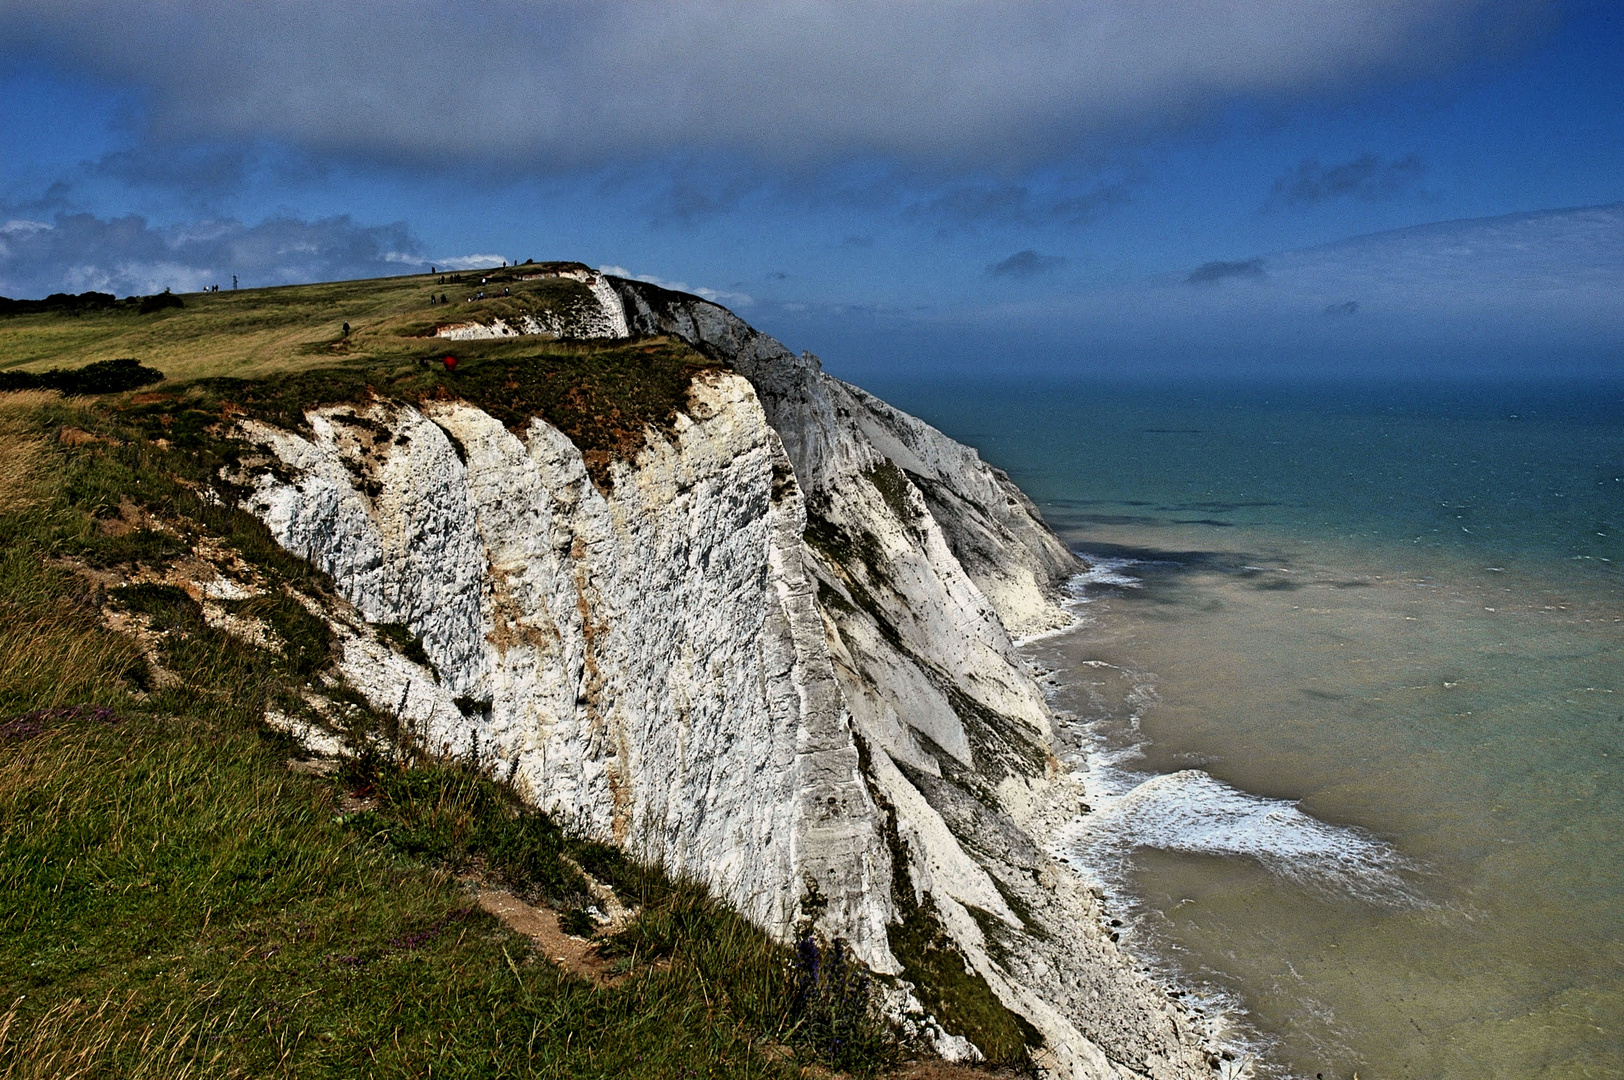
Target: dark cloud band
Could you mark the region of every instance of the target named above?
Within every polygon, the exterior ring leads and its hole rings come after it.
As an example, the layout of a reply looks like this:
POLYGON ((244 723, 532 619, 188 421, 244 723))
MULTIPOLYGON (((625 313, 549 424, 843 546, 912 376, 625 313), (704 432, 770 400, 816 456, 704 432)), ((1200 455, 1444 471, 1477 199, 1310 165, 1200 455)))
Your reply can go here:
POLYGON ((1190 273, 1185 281, 1190 284, 1209 284, 1228 279, 1260 280, 1266 277, 1264 260, 1260 257, 1239 261, 1212 261, 1202 265, 1190 273))
POLYGON ((1275 180, 1269 200, 1269 206, 1309 204, 1340 198, 1355 198, 1372 201, 1394 198, 1413 188, 1425 170, 1421 158, 1412 154, 1389 161, 1373 154, 1366 154, 1346 162, 1327 167, 1314 157, 1306 160, 1275 180))
POLYGON ((1031 0, 890 4, 796 0, 579 3, 555 0, 349 2, 265 0, 243 6, 200 0, 133 6, 123 0, 11 0, 0 59, 59 67, 137 89, 159 141, 274 139, 323 153, 453 167, 463 160, 518 161, 533 169, 603 164, 698 149, 734 153, 781 164, 875 155, 932 162, 1024 164, 1058 157, 1123 126, 1175 122, 1244 96, 1310 93, 1429 65, 1469 52, 1486 24, 1513 26, 1538 0, 1031 0))

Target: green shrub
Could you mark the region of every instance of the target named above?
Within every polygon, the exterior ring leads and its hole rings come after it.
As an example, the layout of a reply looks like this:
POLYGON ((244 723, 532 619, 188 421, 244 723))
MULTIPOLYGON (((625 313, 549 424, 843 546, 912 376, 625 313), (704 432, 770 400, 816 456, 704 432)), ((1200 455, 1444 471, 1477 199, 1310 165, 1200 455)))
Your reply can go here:
POLYGON ((184 308, 184 303, 179 296, 175 295, 167 288, 163 293, 147 296, 141 299, 139 305, 139 314, 149 314, 171 308, 184 308))
POLYGON ((44 372, 12 371, 0 372, 0 391, 39 389, 57 390, 68 396, 103 394, 122 392, 153 384, 165 379, 162 371, 142 365, 132 357, 94 362, 75 369, 53 368, 44 372))

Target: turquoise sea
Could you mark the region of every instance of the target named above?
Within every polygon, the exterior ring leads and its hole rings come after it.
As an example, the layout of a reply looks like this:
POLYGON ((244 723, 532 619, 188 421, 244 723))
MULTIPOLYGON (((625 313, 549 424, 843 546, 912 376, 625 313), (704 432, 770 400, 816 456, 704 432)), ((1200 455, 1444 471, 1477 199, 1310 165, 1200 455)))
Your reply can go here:
POLYGON ((1068 757, 1087 774, 1089 811, 1071 824, 1058 852, 1105 885, 1129 947, 1209 1009, 1224 1012, 1263 1077, 1624 1077, 1624 383, 1215 383, 1054 382, 873 383, 871 388, 1003 466, 1094 569, 1075 583, 1078 628, 1025 647, 1030 660, 1050 669, 1068 757))

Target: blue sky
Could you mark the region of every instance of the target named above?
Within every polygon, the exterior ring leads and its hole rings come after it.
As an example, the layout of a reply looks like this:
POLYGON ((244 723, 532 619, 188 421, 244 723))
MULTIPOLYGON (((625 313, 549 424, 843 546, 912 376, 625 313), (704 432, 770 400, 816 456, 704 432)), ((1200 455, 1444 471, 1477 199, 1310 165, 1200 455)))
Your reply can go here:
POLYGON ((217 4, 8 0, 0 56, 0 295, 197 288, 239 273, 245 285, 380 274, 482 258, 572 258, 706 291, 764 329, 854 375, 984 365, 1118 371, 1366 365, 1594 370, 1623 362, 1624 216, 1605 213, 1416 231, 1413 227, 1624 201, 1624 19, 1617 4, 1482 0, 1170 0, 974 3, 635 2, 357 3, 269 0, 244 10, 217 4), (1302 254, 1352 237, 1408 229, 1395 238, 1302 254))

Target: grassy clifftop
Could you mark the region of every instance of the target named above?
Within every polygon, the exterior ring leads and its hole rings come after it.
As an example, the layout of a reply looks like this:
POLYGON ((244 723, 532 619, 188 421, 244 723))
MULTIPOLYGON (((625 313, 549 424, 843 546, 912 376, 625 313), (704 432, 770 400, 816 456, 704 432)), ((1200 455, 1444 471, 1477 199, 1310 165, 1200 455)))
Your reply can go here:
MULTIPOLYGON (((568 310, 588 292, 581 283, 548 272, 586 268, 577 264, 548 263, 464 272, 456 283, 441 283, 442 274, 177 295, 182 306, 143 311, 138 303, 7 315, 0 312, 0 370, 42 368, 129 357, 164 371, 172 381, 219 376, 257 377, 330 365, 343 360, 412 360, 444 344, 431 337, 437 325, 512 317, 523 311, 568 310), (444 294, 447 304, 429 303, 444 294)), ((470 355, 483 355, 476 343, 458 343, 470 355)))
POLYGON ((322 575, 278 549, 255 519, 196 495, 197 455, 157 445, 117 412, 36 392, 0 396, 0 891, 0 1077, 360 1076, 791 1077, 809 1060, 871 1074, 892 1059, 886 1036, 841 982, 808 967, 696 888, 631 863, 612 849, 573 839, 504 790, 454 762, 359 756, 342 767, 315 760, 262 721, 269 710, 300 713, 315 694, 345 709, 353 746, 363 749, 389 728, 334 681, 324 624, 293 598, 324 596, 322 575), (602 980, 570 971, 473 901, 479 889, 496 889, 561 916, 563 928, 590 934, 588 872, 634 910, 634 918, 596 937, 602 980), (231 609, 268 629, 258 647, 211 624, 195 597, 161 578, 200 551, 231 552, 267 590, 231 609))
POLYGON ((137 303, 0 316, 0 373, 68 370, 125 359, 164 373, 165 381, 114 402, 115 408, 136 409, 186 419, 177 431, 199 434, 231 412, 247 412, 286 426, 300 426, 306 409, 328 403, 364 401, 375 394, 409 401, 458 398, 477 404, 516 429, 537 415, 565 432, 582 450, 595 480, 607 486, 609 461, 634 457, 650 427, 659 430, 683 407, 693 376, 718 365, 680 341, 658 338, 633 341, 569 341, 534 335, 451 342, 431 336, 438 325, 517 318, 516 313, 567 309, 592 300, 582 283, 551 272, 587 269, 568 263, 526 265, 462 274, 460 282, 440 284, 430 275, 181 296, 182 305, 143 312, 137 303), (451 301, 429 305, 430 294, 451 301))

